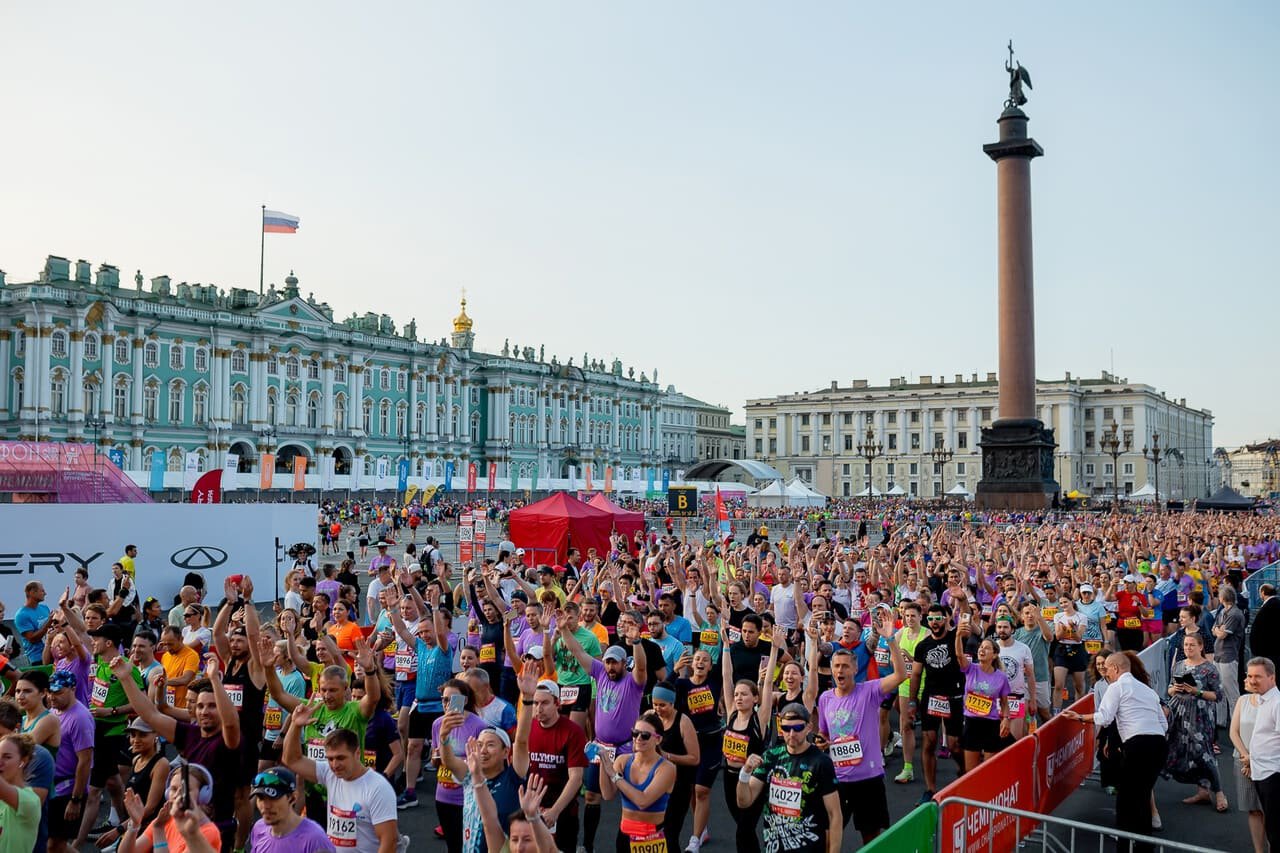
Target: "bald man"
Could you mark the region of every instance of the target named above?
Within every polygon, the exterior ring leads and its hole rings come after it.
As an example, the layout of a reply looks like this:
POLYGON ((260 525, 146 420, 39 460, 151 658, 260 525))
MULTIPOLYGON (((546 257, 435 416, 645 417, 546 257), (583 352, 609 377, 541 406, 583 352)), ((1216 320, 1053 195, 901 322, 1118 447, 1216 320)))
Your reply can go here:
MULTIPOLYGON (((1123 652, 1108 656, 1102 672, 1109 685, 1095 713, 1082 715, 1068 709, 1062 713, 1065 718, 1105 726, 1115 721, 1123 744, 1122 765, 1118 776, 1116 810, 1116 829, 1145 836, 1151 833, 1151 795, 1160 771, 1164 766, 1167 753, 1167 720, 1162 710, 1159 697, 1152 688, 1132 675, 1130 658, 1123 652)), ((1154 847, 1148 844, 1134 844, 1133 851, 1153 851, 1154 847)))

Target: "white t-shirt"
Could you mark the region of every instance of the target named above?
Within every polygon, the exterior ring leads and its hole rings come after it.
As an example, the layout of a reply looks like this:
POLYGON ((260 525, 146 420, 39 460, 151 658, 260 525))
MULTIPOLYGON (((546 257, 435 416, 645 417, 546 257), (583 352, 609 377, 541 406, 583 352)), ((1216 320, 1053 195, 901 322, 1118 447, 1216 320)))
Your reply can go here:
POLYGON ((998 641, 1000 661, 1004 672, 1010 683, 1010 691, 1025 696, 1028 691, 1026 680, 1026 667, 1033 665, 1033 657, 1029 647, 1018 640, 1014 640, 1008 647, 998 641))
POLYGON ((317 781, 327 789, 326 832, 337 850, 377 853, 379 846, 375 825, 397 820, 396 795, 390 783, 379 773, 369 770, 353 781, 342 780, 332 770, 327 762, 316 762, 317 781))
POLYGON ((204 651, 208 651, 212 643, 212 633, 210 629, 202 626, 194 628, 187 626, 182 629, 182 636, 184 645, 190 646, 193 640, 197 638, 200 640, 204 651))
POLYGON ((379 597, 380 592, 385 588, 394 584, 394 579, 392 584, 384 584, 379 578, 375 577, 371 582, 366 593, 366 624, 373 624, 377 619, 381 613, 382 607, 379 597))
POLYGON ((797 610, 795 600, 795 588, 794 583, 786 586, 775 585, 771 592, 771 600, 774 607, 774 614, 779 626, 789 629, 795 629, 797 622, 797 610))
MULTIPOLYGON (((1074 626, 1076 630, 1076 636, 1082 638, 1089 619, 1084 614, 1077 611, 1074 615, 1068 615, 1065 610, 1059 610, 1054 617, 1054 622, 1055 636, 1057 632, 1058 625, 1074 626)), ((1059 639, 1059 642, 1066 644, 1079 644, 1081 639, 1059 639)))

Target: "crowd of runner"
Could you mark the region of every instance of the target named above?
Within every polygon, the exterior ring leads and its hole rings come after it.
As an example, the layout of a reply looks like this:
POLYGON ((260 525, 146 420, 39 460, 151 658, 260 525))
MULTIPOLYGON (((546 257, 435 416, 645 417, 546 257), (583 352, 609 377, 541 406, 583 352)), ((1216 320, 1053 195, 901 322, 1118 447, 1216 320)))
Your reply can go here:
MULTIPOLYGON (((923 802, 937 792, 939 761, 969 772, 1084 695, 1128 690, 1118 668, 1144 675, 1134 653, 1168 636, 1171 686, 1163 702, 1166 776, 1198 787, 1188 800, 1228 809, 1217 770, 1215 729, 1230 725, 1244 779, 1280 760, 1249 751, 1256 712, 1240 725, 1245 667, 1248 630, 1255 655, 1280 655, 1280 619, 1249 621, 1240 592, 1246 574, 1280 557, 1280 521, 1254 515, 1093 515, 1042 523, 906 522, 873 546, 866 537, 819 536, 802 526, 790 539, 684 541, 657 528, 637 538, 614 537, 607 552, 569 550, 563 565, 529 565, 519 542, 502 541, 493 557, 452 565, 434 536, 417 536, 430 516, 388 507, 332 505, 319 518, 320 548, 297 545, 278 600, 261 601, 258 591, 276 579, 250 568, 212 590, 193 574, 175 599, 162 602, 136 586, 132 545, 103 578, 80 572, 64 590, 31 582, 13 619, 20 653, 0 668, 10 692, 0 705, 0 850, 75 850, 90 840, 125 853, 156 850, 402 851, 408 847, 397 813, 431 803, 448 851, 696 851, 710 842, 711 797, 722 797, 736 824, 720 840, 741 850, 837 851, 849 826, 865 844, 891 825, 885 784, 913 786, 923 802), (412 540, 403 560, 392 557, 386 536, 412 540), (620 822, 601 828, 605 801, 620 805, 620 822), (886 763, 900 750, 901 770, 887 780, 886 763)), ((1121 774, 1127 723, 1100 715, 1103 784, 1127 790, 1121 774)), ((1267 809, 1257 800, 1242 804, 1262 838, 1267 809)))

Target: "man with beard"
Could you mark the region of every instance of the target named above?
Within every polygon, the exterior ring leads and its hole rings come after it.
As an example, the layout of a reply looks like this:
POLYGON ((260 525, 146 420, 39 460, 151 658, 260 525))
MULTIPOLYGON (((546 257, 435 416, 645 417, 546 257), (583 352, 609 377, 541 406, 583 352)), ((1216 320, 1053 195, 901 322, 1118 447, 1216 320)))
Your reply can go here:
POLYGON ((948 748, 963 775, 963 754, 960 749, 959 738, 963 722, 963 686, 962 675, 954 653, 955 633, 949 630, 945 608, 936 604, 929 607, 926 619, 929 634, 916 644, 909 691, 911 697, 920 696, 918 702, 909 700, 907 712, 913 720, 920 713, 923 733, 922 762, 926 789, 921 799, 922 803, 932 798, 937 786, 937 741, 939 728, 945 723, 948 748))

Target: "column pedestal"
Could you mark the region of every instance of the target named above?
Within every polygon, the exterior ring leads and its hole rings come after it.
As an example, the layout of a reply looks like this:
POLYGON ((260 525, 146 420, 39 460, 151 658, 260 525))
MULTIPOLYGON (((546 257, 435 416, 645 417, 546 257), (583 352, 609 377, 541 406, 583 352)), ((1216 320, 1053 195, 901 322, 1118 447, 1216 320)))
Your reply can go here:
POLYGON ((1009 419, 997 421, 992 427, 983 429, 980 443, 983 467, 982 478, 977 487, 976 502, 980 509, 1041 510, 1049 508, 1060 488, 1053 475, 1055 442, 1053 431, 1037 419, 1009 419))

